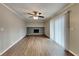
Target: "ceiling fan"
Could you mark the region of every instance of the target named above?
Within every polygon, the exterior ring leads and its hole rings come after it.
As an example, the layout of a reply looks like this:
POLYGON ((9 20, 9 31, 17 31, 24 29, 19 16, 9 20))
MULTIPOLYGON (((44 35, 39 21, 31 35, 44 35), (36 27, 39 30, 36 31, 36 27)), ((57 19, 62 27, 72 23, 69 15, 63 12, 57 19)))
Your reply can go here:
POLYGON ((40 15, 43 13, 36 11, 31 12, 33 13, 26 13, 32 16, 34 20, 35 18, 35 20, 39 18, 43 18, 45 17, 40 15))

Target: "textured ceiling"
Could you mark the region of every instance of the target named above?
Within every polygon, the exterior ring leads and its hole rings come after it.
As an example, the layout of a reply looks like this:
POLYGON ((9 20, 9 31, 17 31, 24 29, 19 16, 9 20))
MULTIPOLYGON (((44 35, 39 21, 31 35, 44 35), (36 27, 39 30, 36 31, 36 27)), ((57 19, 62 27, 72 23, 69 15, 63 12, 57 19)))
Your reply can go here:
POLYGON ((68 4, 65 3, 8 3, 4 4, 6 5, 12 9, 24 19, 27 21, 33 21, 33 18, 28 17, 31 16, 27 14, 28 12, 31 13, 33 11, 38 11, 42 13, 41 15, 42 15, 46 18, 41 19, 43 18, 39 18, 38 22, 39 21, 43 21, 47 19, 49 17, 53 15, 57 12, 63 8, 68 4))

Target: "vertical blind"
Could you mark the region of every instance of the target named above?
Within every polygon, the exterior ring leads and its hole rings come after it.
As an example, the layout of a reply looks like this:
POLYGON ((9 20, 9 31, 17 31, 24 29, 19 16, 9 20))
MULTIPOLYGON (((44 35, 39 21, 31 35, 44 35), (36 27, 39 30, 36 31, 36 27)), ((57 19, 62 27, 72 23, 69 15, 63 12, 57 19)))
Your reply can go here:
POLYGON ((68 48, 69 42, 69 12, 68 12, 64 14, 55 18, 51 21, 50 22, 50 38, 53 40, 58 44, 64 48, 68 48))

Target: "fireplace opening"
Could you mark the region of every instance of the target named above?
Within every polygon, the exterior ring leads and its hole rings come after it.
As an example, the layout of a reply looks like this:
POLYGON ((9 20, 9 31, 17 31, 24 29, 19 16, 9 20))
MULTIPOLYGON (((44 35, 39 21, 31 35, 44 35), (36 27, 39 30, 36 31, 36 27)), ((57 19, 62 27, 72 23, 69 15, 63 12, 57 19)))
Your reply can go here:
POLYGON ((39 33, 39 29, 34 29, 34 33, 39 33))

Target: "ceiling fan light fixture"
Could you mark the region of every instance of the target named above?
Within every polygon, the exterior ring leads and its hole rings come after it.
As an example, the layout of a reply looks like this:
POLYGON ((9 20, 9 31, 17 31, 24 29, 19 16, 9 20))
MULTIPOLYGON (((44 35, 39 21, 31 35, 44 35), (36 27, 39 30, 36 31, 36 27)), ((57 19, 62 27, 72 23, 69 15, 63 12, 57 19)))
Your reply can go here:
POLYGON ((35 20, 38 20, 38 17, 37 16, 33 16, 34 21, 35 20))

